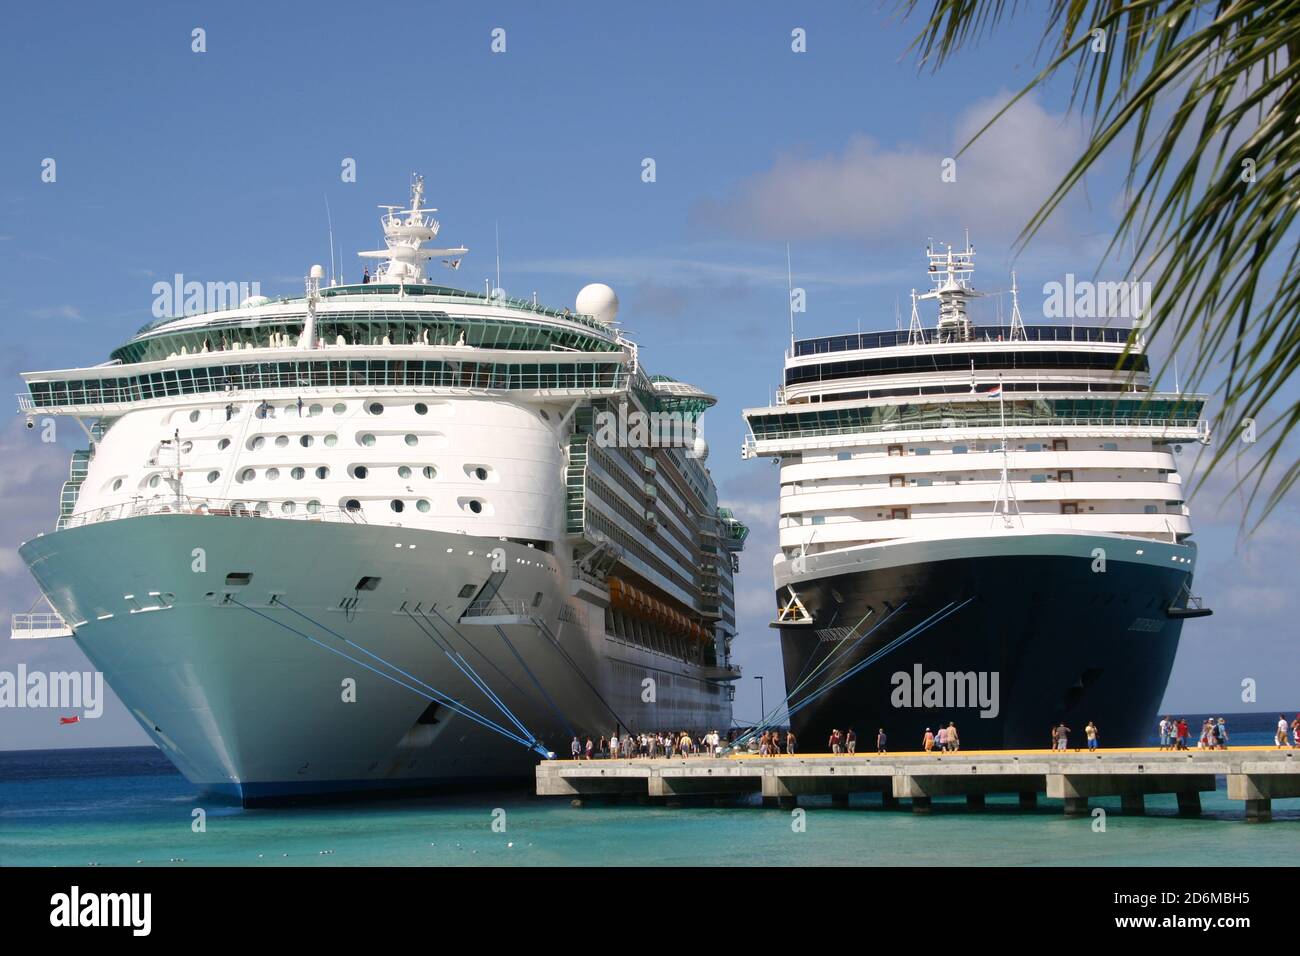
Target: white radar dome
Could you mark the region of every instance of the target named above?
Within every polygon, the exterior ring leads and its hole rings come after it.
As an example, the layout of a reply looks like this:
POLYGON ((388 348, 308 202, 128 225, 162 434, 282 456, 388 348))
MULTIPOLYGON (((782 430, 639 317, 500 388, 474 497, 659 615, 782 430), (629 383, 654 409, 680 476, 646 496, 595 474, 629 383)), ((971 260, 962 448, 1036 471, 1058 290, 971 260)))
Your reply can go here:
POLYGON ((246 298, 240 302, 240 308, 253 308, 268 304, 272 301, 269 297, 260 295, 254 295, 246 298))
POLYGON ((310 267, 309 276, 314 279, 323 279, 325 276, 325 272, 324 267, 318 264, 315 264, 310 267))
POLYGON ((611 286, 601 283, 591 283, 582 288, 578 294, 575 305, 576 311, 581 314, 589 315, 604 324, 610 324, 616 318, 619 306, 618 298, 611 286))
POLYGON ((709 454, 709 447, 703 436, 697 434, 694 439, 693 445, 691 451, 691 457, 702 461, 707 459, 709 454))

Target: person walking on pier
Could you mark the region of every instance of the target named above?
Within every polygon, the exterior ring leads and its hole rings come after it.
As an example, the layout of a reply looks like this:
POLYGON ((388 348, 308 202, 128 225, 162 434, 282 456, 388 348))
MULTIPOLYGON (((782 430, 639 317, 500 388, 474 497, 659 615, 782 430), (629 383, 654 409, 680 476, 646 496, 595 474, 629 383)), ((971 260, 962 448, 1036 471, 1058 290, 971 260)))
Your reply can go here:
POLYGON ((936 736, 936 744, 939 751, 943 752, 947 750, 947 733, 946 728, 941 725, 940 726, 936 736))
POLYGON ((857 738, 854 730, 851 726, 847 732, 845 739, 847 753, 852 756, 856 751, 856 744, 857 738))
POLYGON ((887 752, 887 737, 883 728, 884 727, 878 729, 877 742, 877 753, 883 754, 887 752))
POLYGON ((1167 715, 1159 723, 1159 750, 1165 750, 1170 749, 1171 741, 1171 720, 1167 715))
POLYGON ((1300 713, 1298 713, 1290 725, 1292 730, 1293 741, 1295 746, 1300 747, 1300 713))
POLYGON ((922 744, 925 752, 932 752, 935 744, 935 736, 930 727, 927 727, 924 734, 922 744))
POLYGON ((586 740, 585 749, 585 759, 591 761, 594 747, 592 738, 589 735, 586 740))
POLYGON ((1228 740, 1229 738, 1227 726, 1224 718, 1220 717, 1217 719, 1216 732, 1220 749, 1228 749, 1228 740))
POLYGON ((581 750, 581 745, 577 736, 572 739, 571 746, 571 758, 575 760, 579 759, 579 757, 581 750))
POLYGON ((1059 725, 1053 725, 1051 732, 1051 749, 1054 750, 1058 749, 1059 739, 1059 732, 1060 728, 1059 725))
POLYGON ((841 754, 841 735, 839 729, 833 729, 827 744, 832 754, 841 754))
POLYGON ((796 737, 793 731, 787 731, 785 740, 786 748, 787 755, 794 755, 796 750, 796 737))
POLYGON ((954 722, 950 722, 946 730, 946 738, 948 750, 952 752, 957 752, 960 748, 960 742, 958 732, 954 722))
POLYGON ((1099 744, 1099 732, 1097 727, 1093 721, 1091 719, 1085 727, 1085 734, 1089 751, 1097 751, 1099 744))
POLYGON ((1057 728, 1056 740, 1058 751, 1064 751, 1068 749, 1068 740, 1070 729, 1063 720, 1057 728))
POLYGON ((1188 749, 1187 744, 1187 740, 1189 736, 1189 729, 1185 718, 1179 718, 1176 723, 1177 750, 1184 751, 1188 749))

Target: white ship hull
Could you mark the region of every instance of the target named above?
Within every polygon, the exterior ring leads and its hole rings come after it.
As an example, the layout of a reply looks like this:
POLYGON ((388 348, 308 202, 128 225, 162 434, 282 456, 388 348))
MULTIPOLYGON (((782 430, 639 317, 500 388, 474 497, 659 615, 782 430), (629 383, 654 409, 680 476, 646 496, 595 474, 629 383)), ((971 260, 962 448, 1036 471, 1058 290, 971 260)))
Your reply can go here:
POLYGON ((555 556, 513 542, 438 531, 317 521, 187 515, 154 515, 84 525, 34 539, 20 550, 45 594, 74 630, 75 639, 152 739, 196 786, 250 803, 318 795, 412 788, 487 787, 527 779, 539 754, 443 704, 422 724, 431 701, 410 687, 420 681, 512 731, 519 731, 436 643, 429 629, 457 650, 526 729, 551 751, 567 757, 571 735, 609 735, 620 720, 635 729, 727 730, 731 709, 728 690, 703 669, 605 635, 603 608, 583 597, 555 556), (507 571, 496 598, 527 613, 460 621, 492 570, 492 550, 505 551, 507 571), (227 586, 227 574, 251 574, 247 585, 227 586), (380 579, 374 590, 356 589, 363 575, 380 579), (344 701, 347 681, 355 681, 355 701, 344 701))

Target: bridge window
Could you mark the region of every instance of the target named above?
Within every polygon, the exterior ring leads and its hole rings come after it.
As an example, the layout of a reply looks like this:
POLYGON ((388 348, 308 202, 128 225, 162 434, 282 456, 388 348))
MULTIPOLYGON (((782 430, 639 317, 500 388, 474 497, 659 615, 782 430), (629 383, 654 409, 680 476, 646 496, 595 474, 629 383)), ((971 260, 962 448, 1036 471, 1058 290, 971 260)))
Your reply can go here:
POLYGON ((1063 515, 1073 515, 1078 514, 1078 504, 1073 502, 1062 502, 1060 506, 1060 513, 1063 515))
POLYGON ((897 520, 908 519, 909 517, 909 510, 906 508, 895 508, 891 510, 891 519, 897 520))

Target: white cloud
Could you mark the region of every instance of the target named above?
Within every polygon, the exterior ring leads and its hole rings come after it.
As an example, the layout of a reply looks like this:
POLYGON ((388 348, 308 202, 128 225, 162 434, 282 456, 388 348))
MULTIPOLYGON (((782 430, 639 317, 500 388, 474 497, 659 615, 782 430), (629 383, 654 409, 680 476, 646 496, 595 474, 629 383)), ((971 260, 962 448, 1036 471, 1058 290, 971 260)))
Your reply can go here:
POLYGON ((1007 93, 971 105, 957 120, 950 143, 883 145, 866 134, 853 135, 841 152, 818 156, 788 154, 778 158, 770 169, 743 180, 727 198, 701 201, 693 211, 694 224, 707 231, 772 239, 898 238, 912 243, 926 226, 970 224, 981 235, 1015 236, 1050 193, 1080 150, 1083 136, 1060 114, 1049 113, 1033 96, 1020 100, 956 160, 956 182, 941 181, 941 166, 1010 98, 1007 93))
POLYGON ((29 314, 34 318, 41 320, 56 319, 65 319, 78 320, 82 317, 79 308, 66 304, 31 310, 29 314))

